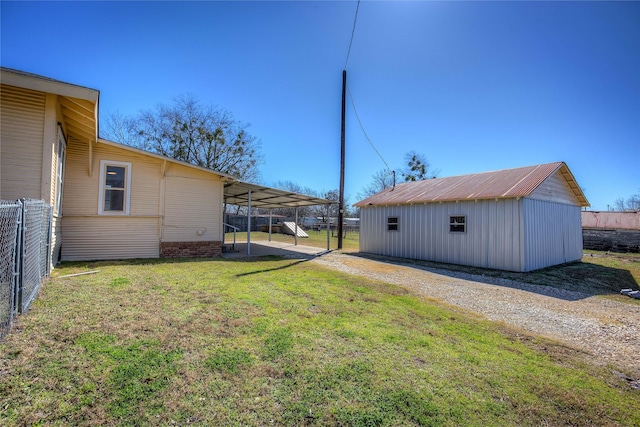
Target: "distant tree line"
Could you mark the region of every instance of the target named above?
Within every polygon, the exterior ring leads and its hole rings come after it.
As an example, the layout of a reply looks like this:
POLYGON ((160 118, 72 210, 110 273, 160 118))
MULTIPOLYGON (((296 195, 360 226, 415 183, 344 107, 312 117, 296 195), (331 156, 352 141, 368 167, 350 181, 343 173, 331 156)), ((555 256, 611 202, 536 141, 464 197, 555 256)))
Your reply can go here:
POLYGON ((640 211, 640 188, 637 194, 632 195, 626 199, 622 197, 618 198, 614 203, 614 210, 619 211, 640 211))
MULTIPOLYGON (((176 97, 171 104, 161 104, 132 116, 124 116, 117 112, 107 117, 101 129, 104 138, 206 168, 234 176, 245 182, 260 182, 259 166, 262 161, 259 140, 248 132, 248 124, 235 119, 231 113, 214 105, 204 105, 194 94, 176 97)), ((438 171, 432 169, 425 155, 410 150, 404 157, 405 164, 396 173, 387 169, 375 173, 370 184, 363 188, 357 197, 364 198, 395 185, 397 179, 404 181, 417 181, 436 177, 438 171)), ((280 181, 271 186, 276 188, 334 201, 339 200, 339 190, 319 191, 299 185, 291 181, 280 181)), ((299 207, 298 217, 327 217, 326 206, 299 207)), ((290 207, 271 210, 273 214, 294 217, 296 211, 290 207)), ((345 200, 346 217, 358 215, 357 210, 352 209, 349 202, 345 200)), ((337 216, 338 204, 330 205, 330 216, 337 216)), ((236 214, 244 211, 239 207, 233 207, 236 214)))

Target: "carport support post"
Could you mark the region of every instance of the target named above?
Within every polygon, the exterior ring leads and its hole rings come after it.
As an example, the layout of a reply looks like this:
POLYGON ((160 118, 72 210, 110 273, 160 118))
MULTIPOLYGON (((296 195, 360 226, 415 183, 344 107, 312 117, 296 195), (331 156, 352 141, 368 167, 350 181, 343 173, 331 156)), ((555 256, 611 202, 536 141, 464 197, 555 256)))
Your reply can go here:
POLYGON ((269 242, 271 242, 272 238, 272 209, 269 209, 269 242))
POLYGON ((295 210, 295 219, 294 236, 294 240, 296 247, 298 244, 298 207, 296 207, 295 210))
POLYGON ((330 250, 330 208, 330 204, 325 205, 327 206, 327 250, 330 250))
POLYGON ((248 193, 248 212, 247 217, 248 215, 247 226, 247 255, 250 255, 250 246, 251 226, 251 190, 249 190, 248 193))

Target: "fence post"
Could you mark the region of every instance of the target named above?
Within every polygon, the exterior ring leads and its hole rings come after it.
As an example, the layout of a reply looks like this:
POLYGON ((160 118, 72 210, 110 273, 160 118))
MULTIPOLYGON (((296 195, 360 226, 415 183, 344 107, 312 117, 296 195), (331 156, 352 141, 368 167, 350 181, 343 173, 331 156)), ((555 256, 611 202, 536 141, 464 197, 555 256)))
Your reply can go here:
POLYGON ((17 316, 16 309, 16 285, 18 278, 18 270, 16 264, 18 258, 17 245, 19 239, 17 235, 19 230, 19 222, 21 219, 21 204, 15 200, 12 201, 0 200, 0 298, 0 340, 9 332, 12 325, 13 318, 17 316))
POLYGON ((27 206, 26 199, 22 198, 20 201, 22 205, 19 235, 19 247, 20 249, 18 253, 19 258, 18 262, 19 268, 18 284, 16 297, 17 299, 17 308, 19 313, 23 314, 23 301, 24 281, 26 270, 25 260, 26 242, 26 235, 27 227, 26 223, 27 215, 27 206))

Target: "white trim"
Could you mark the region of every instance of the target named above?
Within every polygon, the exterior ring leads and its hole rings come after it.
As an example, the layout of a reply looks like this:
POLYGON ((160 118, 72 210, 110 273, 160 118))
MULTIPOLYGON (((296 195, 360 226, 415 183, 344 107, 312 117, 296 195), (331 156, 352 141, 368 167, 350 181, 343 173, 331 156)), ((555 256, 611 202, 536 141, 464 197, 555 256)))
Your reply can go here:
POLYGON ((100 165, 100 178, 98 204, 98 215, 130 215, 131 174, 132 164, 128 162, 111 161, 107 160, 101 160, 100 165), (126 171, 125 184, 124 210, 123 212, 113 211, 103 211, 105 190, 106 168, 107 166, 113 166, 124 167, 126 171))
POLYGON ((56 154, 55 152, 57 161, 56 166, 55 181, 55 195, 56 199, 54 203, 55 209, 55 213, 57 217, 62 217, 62 209, 64 185, 64 176, 66 168, 66 157, 67 141, 61 126, 58 125, 56 154))

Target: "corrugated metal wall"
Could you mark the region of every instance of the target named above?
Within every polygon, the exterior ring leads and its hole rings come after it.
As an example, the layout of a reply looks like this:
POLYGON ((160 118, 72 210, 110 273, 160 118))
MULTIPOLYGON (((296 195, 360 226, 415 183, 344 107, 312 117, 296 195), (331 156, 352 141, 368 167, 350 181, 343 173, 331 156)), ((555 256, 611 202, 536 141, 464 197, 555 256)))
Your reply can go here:
POLYGON ((524 241, 527 249, 524 266, 525 272, 554 265, 581 260, 583 252, 583 245, 580 207, 559 203, 529 199, 524 199, 523 207, 524 219, 524 241))
POLYGON ((8 200, 18 199, 23 197, 41 199, 44 120, 45 108, 45 93, 24 90, 10 86, 2 85, 0 93, 0 198, 8 200))
POLYGON ((364 252, 399 257, 411 258, 516 271, 520 271, 523 267, 522 236, 523 225, 520 212, 521 201, 513 199, 503 199, 466 202, 374 207, 365 207, 361 209, 360 250, 364 252), (467 227, 466 233, 449 233, 449 222, 452 215, 466 215, 467 227), (387 217, 399 217, 398 231, 387 231, 387 217))
POLYGON ((360 251, 375 254, 483 267, 514 271, 529 271, 559 264, 580 260, 582 256, 582 233, 579 206, 525 198, 520 200, 508 199, 452 203, 372 207, 361 207, 360 251), (453 215, 466 215, 467 233, 449 233, 449 217, 453 215), (387 231, 387 221, 389 217, 398 217, 398 231, 387 231))

